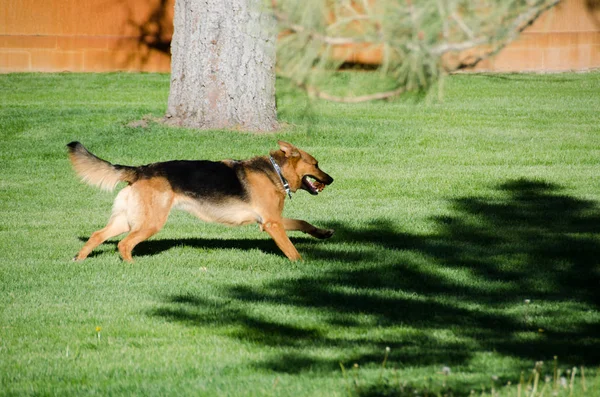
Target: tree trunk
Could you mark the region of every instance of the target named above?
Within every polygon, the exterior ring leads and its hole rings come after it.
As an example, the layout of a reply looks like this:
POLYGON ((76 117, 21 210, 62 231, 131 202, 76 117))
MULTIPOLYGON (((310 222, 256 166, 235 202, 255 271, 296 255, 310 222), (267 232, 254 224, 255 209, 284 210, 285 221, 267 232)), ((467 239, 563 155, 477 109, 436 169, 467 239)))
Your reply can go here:
POLYGON ((171 81, 166 120, 167 124, 206 129, 236 129, 254 131, 271 131, 278 128, 275 99, 275 58, 276 30, 274 20, 264 7, 262 0, 176 0, 174 20, 174 33, 172 42, 171 81))

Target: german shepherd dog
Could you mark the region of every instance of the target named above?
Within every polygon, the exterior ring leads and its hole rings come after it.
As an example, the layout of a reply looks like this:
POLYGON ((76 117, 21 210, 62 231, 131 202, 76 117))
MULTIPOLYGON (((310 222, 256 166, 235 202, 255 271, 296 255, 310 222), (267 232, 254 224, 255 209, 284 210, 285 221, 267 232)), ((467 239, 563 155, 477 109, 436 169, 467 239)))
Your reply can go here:
POLYGON ((241 161, 227 160, 216 162, 203 160, 197 161, 169 161, 140 166, 127 166, 112 164, 93 155, 79 141, 67 144, 70 160, 76 172, 86 183, 112 191, 120 180, 129 184, 116 195, 110 219, 105 227, 93 233, 87 242, 75 257, 76 261, 84 260, 93 249, 109 238, 128 232, 127 236, 118 243, 118 249, 123 261, 131 262, 133 248, 159 231, 164 225, 172 208, 176 207, 188 211, 202 220, 230 225, 259 224, 262 231, 266 231, 285 255, 293 262, 302 258, 286 234, 286 230, 297 230, 321 239, 330 238, 335 231, 328 229, 320 229, 302 220, 283 218, 282 213, 286 194, 302 189, 315 196, 334 181, 328 174, 320 170, 317 160, 309 154, 286 142, 279 141, 279 150, 271 151, 269 156, 263 156, 241 161))

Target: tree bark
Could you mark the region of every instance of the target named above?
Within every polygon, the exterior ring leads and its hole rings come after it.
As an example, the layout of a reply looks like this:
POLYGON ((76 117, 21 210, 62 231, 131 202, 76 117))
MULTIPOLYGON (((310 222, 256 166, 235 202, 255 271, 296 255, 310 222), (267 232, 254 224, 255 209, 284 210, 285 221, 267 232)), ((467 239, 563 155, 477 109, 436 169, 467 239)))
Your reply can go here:
POLYGON ((174 20, 174 33, 172 43, 171 79, 166 120, 167 124, 204 129, 236 129, 254 131, 272 131, 278 127, 275 98, 275 60, 276 28, 274 20, 263 6, 262 0, 176 0, 174 20))

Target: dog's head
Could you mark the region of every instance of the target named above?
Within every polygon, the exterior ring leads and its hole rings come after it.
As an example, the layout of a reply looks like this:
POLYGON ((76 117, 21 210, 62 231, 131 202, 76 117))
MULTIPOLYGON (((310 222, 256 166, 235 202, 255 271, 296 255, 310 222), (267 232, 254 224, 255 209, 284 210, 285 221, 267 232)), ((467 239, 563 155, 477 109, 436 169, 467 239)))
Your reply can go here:
POLYGON ((307 191, 312 195, 316 195, 324 189, 325 187, 333 182, 333 178, 319 168, 318 162, 313 156, 289 143, 281 141, 277 141, 281 150, 272 153, 275 157, 280 159, 280 165, 283 175, 287 180, 290 186, 291 191, 295 192, 299 189, 303 189, 307 191))

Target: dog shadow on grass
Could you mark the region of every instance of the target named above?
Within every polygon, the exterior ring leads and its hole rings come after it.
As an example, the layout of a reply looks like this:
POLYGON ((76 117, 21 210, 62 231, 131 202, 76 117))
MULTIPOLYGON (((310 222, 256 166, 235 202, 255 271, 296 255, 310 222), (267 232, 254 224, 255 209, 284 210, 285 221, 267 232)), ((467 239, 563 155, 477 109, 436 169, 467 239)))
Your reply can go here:
MULTIPOLYGON (((232 326, 227 336, 280 349, 278 353, 255 365, 265 370, 290 373, 339 370, 339 362, 380 365, 386 346, 391 348, 389 366, 466 365, 479 353, 490 352, 531 361, 550 360, 556 354, 564 365, 600 365, 600 328, 598 318, 600 275, 600 209, 597 203, 564 194, 564 188, 541 181, 521 179, 509 181, 496 187, 496 194, 485 197, 463 197, 451 201, 452 216, 434 218, 435 230, 428 234, 405 233, 394 221, 382 219, 370 222, 366 227, 335 223, 326 226, 336 228, 336 238, 325 244, 316 244, 304 251, 310 260, 327 264, 323 270, 312 268, 294 277, 274 278, 261 284, 232 285, 223 296, 208 299, 186 294, 167 297, 151 314, 193 326, 220 324, 232 326), (285 317, 271 307, 285 308, 285 317)), ((256 243, 235 240, 236 244, 256 247, 256 243)), ((273 253, 266 239, 260 249, 273 253)), ((210 240, 198 240, 198 245, 212 244, 210 240)))
MULTIPOLYGON (((246 251, 254 250, 258 250, 266 254, 275 255, 281 255, 281 252, 272 240, 267 238, 250 238, 246 239, 230 238, 203 238, 199 237, 174 239, 170 238, 162 239, 159 234, 155 239, 146 240, 138 244, 133 251, 133 258, 137 258, 149 256, 153 256, 172 249, 184 247, 209 250, 218 249, 226 250, 230 249, 246 251)), ((111 239, 90 253, 89 258, 106 254, 106 246, 111 253, 118 255, 117 245, 120 240, 111 239)), ((290 240, 295 244, 311 245, 318 244, 319 240, 303 237, 291 237, 290 240)), ((78 240, 85 242, 90 238, 85 236, 80 236, 78 240)))

